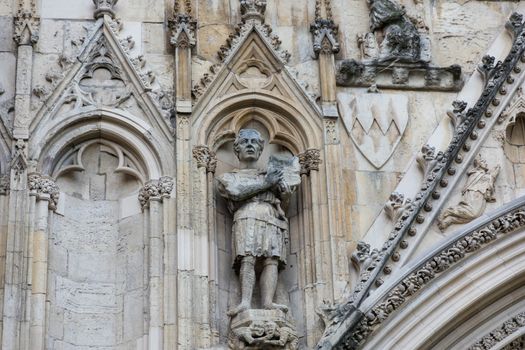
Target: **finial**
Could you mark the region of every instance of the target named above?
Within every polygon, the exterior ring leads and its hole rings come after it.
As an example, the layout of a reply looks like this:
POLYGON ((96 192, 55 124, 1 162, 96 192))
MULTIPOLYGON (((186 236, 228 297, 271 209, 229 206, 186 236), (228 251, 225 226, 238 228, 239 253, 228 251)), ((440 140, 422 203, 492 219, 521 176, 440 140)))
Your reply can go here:
POLYGON ((97 19, 106 15, 110 16, 111 18, 115 18, 115 13, 113 9, 113 8, 118 1, 119 0, 93 0, 94 3, 96 7, 96 9, 94 13, 94 18, 97 19))

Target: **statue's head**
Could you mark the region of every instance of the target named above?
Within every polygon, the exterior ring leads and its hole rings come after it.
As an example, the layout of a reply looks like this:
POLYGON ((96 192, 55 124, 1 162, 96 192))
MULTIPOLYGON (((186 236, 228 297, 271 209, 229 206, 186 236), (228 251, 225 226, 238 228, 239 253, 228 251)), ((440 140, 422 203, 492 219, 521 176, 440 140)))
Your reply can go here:
POLYGON ((486 160, 482 158, 478 155, 479 156, 474 159, 474 166, 475 168, 479 168, 483 170, 488 170, 488 166, 486 160))
POLYGON ((247 162, 253 162, 258 160, 263 150, 264 146, 264 140, 261 135, 257 130, 253 129, 241 129, 238 134, 234 142, 234 151, 240 161, 247 162))

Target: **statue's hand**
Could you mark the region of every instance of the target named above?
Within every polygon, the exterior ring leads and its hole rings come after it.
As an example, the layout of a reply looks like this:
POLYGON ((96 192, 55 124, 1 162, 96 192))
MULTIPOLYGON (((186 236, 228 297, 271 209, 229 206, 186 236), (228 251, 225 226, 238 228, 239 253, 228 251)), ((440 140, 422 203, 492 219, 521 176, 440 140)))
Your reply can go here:
POLYGON ((272 187, 278 184, 282 181, 283 177, 283 173, 282 170, 278 170, 276 169, 272 171, 267 173, 265 177, 265 182, 272 187))
POLYGON ((279 182, 279 191, 282 193, 290 193, 291 191, 290 187, 287 182, 283 179, 279 182))

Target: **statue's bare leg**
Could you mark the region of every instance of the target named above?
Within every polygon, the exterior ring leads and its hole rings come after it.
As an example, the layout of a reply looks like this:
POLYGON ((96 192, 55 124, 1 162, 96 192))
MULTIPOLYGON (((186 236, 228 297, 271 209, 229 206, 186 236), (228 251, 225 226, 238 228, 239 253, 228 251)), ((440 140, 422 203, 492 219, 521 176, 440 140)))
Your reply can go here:
POLYGON ((256 258, 248 255, 242 258, 240 271, 241 293, 241 300, 240 304, 236 307, 228 311, 227 315, 232 317, 243 311, 244 311, 250 308, 255 281, 255 264, 256 258))
POLYGON ((278 258, 266 258, 264 262, 264 266, 261 275, 260 280, 261 296, 263 307, 266 309, 278 309, 287 312, 289 308, 285 305, 273 303, 273 299, 276 291, 278 278, 278 258))

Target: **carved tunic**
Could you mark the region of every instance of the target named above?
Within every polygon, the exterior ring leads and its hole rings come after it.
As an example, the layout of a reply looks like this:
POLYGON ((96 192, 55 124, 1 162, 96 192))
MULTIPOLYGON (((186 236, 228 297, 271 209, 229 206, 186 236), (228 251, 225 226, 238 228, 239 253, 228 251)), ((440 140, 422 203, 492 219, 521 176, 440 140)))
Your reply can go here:
POLYGON ((285 248, 288 238, 288 221, 281 206, 280 194, 269 190, 255 194, 246 198, 246 193, 249 189, 263 184, 266 172, 255 169, 245 169, 226 173, 218 177, 218 187, 220 195, 228 199, 229 209, 233 213, 232 244, 234 258, 233 267, 238 270, 242 257, 249 255, 256 257, 275 257, 279 259, 279 265, 282 269, 286 263, 286 253, 285 248))

